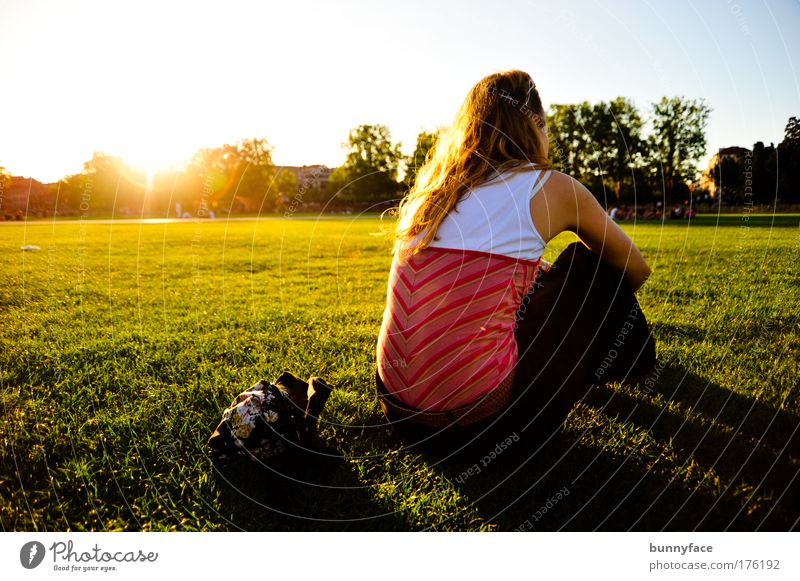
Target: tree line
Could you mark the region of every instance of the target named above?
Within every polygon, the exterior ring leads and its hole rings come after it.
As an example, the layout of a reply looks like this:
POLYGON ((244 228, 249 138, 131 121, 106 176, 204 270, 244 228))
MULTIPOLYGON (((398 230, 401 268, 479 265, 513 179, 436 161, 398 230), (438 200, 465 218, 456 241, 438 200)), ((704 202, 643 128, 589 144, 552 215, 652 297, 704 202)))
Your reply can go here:
MULTIPOLYGON (((549 157, 555 168, 571 175, 586 185, 605 204, 636 201, 641 203, 664 199, 671 202, 689 195, 691 181, 696 178, 698 162, 706 150, 705 130, 711 110, 703 99, 663 98, 651 107, 649 118, 645 119, 632 102, 623 96, 607 102, 551 105, 546 113, 549 139, 549 157), (649 122, 650 130, 646 134, 645 127, 649 122)), ((375 187, 345 186, 353 198, 365 201, 386 199, 411 186, 419 169, 441 133, 442 128, 419 132, 414 151, 408 158, 402 159, 397 148, 392 146, 385 126, 365 126, 350 134, 348 161, 337 171, 341 184, 355 184, 366 175, 393 175, 400 162, 404 164, 405 176, 402 184, 374 183, 375 187), (381 163, 369 163, 375 156, 377 151, 381 163)))
POLYGON ((767 146, 761 141, 755 143, 749 152, 741 156, 732 156, 716 159, 708 171, 708 179, 713 182, 720 200, 730 204, 753 204, 772 205, 776 203, 800 203, 800 119, 791 116, 786 125, 783 139, 776 147, 773 142, 767 146))
POLYGON ((663 198, 671 201, 688 196, 690 182, 694 180, 699 161, 706 149, 705 131, 711 110, 703 99, 669 98, 665 97, 650 106, 649 119, 645 118, 631 101, 623 97, 591 104, 587 101, 572 105, 554 105, 549 108, 547 120, 550 131, 550 158, 558 169, 574 177, 586 185, 598 198, 611 204, 630 201, 647 202, 663 198), (650 131, 645 133, 645 126, 649 121, 650 131))
MULTIPOLYGON (((735 159, 722 158, 723 168, 716 165, 704 169, 697 167, 707 149, 706 131, 711 109, 704 99, 690 99, 683 97, 664 97, 651 105, 646 115, 642 114, 632 101, 623 96, 595 103, 553 104, 546 113, 549 139, 548 156, 555 167, 584 183, 605 206, 627 203, 682 202, 690 198, 718 201, 714 194, 734 191, 740 184, 738 196, 726 195, 726 203, 741 203, 745 172, 735 159), (703 184, 719 183, 723 173, 725 187, 708 191, 703 184)), ((412 185, 418 171, 443 129, 419 132, 413 153, 403 160, 384 126, 363 126, 350 133, 348 160, 337 170, 334 190, 348 199, 370 202, 395 198, 412 185), (393 177, 402 163, 405 175, 402 184, 394 182, 393 177)), ((759 193, 756 199, 792 203, 799 201, 800 183, 796 174, 800 163, 787 125, 787 137, 777 149, 754 145, 754 187, 759 193), (780 173, 778 159, 783 160, 780 173)))
POLYGON ((265 139, 252 138, 214 148, 204 148, 197 151, 192 158, 181 167, 159 172, 149 178, 143 171, 126 163, 122 158, 98 152, 86 163, 80 173, 68 176, 55 185, 60 207, 77 208, 82 200, 96 210, 125 214, 157 214, 170 215, 176 207, 194 214, 200 207, 216 213, 251 211, 272 211, 276 200, 283 196, 294 195, 297 186, 296 177, 292 172, 278 170, 272 161, 272 148, 265 139))
MULTIPOLYGON (((443 128, 419 132, 413 154, 404 157, 386 125, 361 125, 351 129, 344 144, 345 162, 331 172, 326 187, 298 183, 294 173, 276 167, 272 158, 273 149, 265 138, 252 138, 214 148, 201 149, 181 167, 148 176, 119 157, 98 152, 84 164, 83 170, 53 185, 59 209, 75 209, 87 201, 93 210, 118 213, 170 215, 177 205, 193 214, 201 207, 216 213, 281 211, 290 200, 293 207, 313 207, 317 209, 355 204, 365 207, 396 202, 411 185, 443 128)), ((711 110, 703 99, 666 98, 652 104, 646 117, 629 99, 619 97, 609 101, 551 105, 546 113, 550 147, 549 156, 555 167, 581 181, 606 205, 629 203, 673 202, 704 194, 698 164, 706 149, 705 131, 711 110)), ((785 138, 777 147, 757 142, 749 159, 724 158, 706 171, 705 181, 728 203, 800 202, 800 123, 793 116, 787 125, 785 138)))

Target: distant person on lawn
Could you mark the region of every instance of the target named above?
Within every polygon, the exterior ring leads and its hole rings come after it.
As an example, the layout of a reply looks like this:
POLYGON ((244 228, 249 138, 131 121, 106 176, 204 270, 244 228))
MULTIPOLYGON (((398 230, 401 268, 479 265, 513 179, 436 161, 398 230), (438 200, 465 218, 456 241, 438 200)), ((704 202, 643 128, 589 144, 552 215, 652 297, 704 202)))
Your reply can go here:
POLYGON ((382 409, 397 431, 416 439, 465 444, 483 434, 549 435, 563 423, 570 409, 592 385, 650 371, 656 356, 648 326, 634 295, 651 273, 639 249, 606 213, 589 190, 572 177, 551 169, 545 115, 537 88, 528 73, 514 70, 485 77, 470 90, 450 128, 437 140, 408 195, 401 201, 384 315, 377 346, 376 384, 382 409), (541 258, 548 242, 564 230, 579 236, 550 266, 541 258))

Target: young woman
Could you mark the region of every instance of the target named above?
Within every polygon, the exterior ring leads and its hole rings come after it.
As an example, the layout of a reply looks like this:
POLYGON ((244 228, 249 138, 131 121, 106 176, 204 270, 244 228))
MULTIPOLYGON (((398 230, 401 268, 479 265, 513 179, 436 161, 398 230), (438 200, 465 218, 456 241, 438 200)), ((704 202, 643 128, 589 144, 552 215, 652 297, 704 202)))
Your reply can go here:
POLYGON ((540 96, 530 76, 518 69, 485 77, 471 89, 450 128, 435 144, 408 195, 401 201, 385 311, 377 345, 376 381, 381 408, 400 432, 424 439, 456 435, 458 443, 468 436, 500 430, 501 434, 551 432, 563 422, 570 408, 592 385, 648 370, 656 359, 652 339, 633 293, 647 280, 651 271, 634 243, 608 216, 591 193, 574 178, 551 169, 547 130, 540 96), (567 248, 552 266, 541 260, 547 242, 564 231, 574 232, 581 240, 567 248))

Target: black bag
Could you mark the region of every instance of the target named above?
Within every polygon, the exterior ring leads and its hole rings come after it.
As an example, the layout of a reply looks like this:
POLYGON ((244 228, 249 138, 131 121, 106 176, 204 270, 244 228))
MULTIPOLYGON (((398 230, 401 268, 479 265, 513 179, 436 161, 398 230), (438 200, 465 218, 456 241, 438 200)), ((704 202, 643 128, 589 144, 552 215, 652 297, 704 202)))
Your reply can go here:
POLYGON ((213 461, 220 463, 228 463, 246 457, 253 461, 265 461, 276 457, 301 451, 313 446, 317 432, 317 419, 333 388, 320 378, 312 377, 306 383, 288 372, 283 372, 274 383, 260 381, 248 390, 238 395, 224 411, 220 422, 208 440, 208 449, 213 461))

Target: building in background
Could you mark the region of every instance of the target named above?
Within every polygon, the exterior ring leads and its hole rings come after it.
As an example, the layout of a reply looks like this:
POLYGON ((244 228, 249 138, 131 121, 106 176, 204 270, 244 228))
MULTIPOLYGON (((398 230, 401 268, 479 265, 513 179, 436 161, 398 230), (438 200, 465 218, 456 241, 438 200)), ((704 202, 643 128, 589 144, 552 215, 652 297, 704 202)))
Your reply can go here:
POLYGON ((751 150, 736 145, 731 147, 721 148, 709 159, 708 168, 703 172, 699 182, 700 189, 707 190, 711 198, 715 198, 717 193, 717 183, 715 178, 718 171, 718 166, 727 159, 731 159, 738 163, 743 164, 745 157, 751 150))
POLYGON ((327 188, 329 179, 332 169, 326 166, 317 164, 318 165, 294 166, 276 166, 276 171, 287 170, 293 172, 296 177, 298 190, 302 189, 307 190, 312 188, 321 191, 327 188))
POLYGON ((32 178, 17 176, 12 176, 7 183, 3 191, 2 205, 0 205, 0 217, 7 219, 12 219, 25 216, 37 216, 52 215, 54 203, 50 194, 50 186, 32 178))

